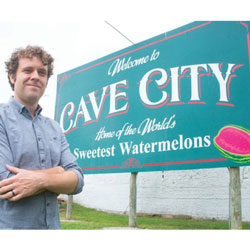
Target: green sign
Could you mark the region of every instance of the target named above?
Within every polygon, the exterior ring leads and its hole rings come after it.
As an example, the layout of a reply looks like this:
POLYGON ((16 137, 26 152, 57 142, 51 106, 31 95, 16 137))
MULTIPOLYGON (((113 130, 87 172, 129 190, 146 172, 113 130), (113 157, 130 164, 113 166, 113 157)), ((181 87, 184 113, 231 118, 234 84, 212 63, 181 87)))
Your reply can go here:
POLYGON ((238 22, 195 22, 137 44, 87 64, 58 75, 57 93, 55 118, 60 124, 70 145, 71 150, 85 174, 173 170, 226 167, 250 165, 250 74, 249 70, 250 52, 250 45, 248 29, 249 22, 238 22))

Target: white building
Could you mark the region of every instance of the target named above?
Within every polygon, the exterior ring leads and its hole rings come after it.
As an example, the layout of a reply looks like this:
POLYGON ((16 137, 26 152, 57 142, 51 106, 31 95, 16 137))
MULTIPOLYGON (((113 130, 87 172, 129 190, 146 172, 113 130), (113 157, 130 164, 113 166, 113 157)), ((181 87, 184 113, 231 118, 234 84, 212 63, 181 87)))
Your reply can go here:
MULTIPOLYGON (((218 168, 214 169, 208 169, 158 172, 140 172, 137 176, 137 212, 140 213, 192 216, 194 218, 203 218, 228 220, 229 216, 229 172, 227 168, 218 168)), ((82 193, 74 196, 74 201, 85 206, 104 211, 123 214, 129 212, 129 191, 130 173, 121 174, 107 174, 85 175, 85 186, 82 193)), ((242 207, 242 217, 243 221, 250 221, 250 167, 241 167, 242 207)))

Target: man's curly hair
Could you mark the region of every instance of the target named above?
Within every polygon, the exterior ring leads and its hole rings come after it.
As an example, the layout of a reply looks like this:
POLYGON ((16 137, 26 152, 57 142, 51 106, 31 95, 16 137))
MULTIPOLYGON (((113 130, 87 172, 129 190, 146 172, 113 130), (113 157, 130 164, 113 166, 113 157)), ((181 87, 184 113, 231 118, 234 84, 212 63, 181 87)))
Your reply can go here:
POLYGON ((13 75, 14 79, 16 78, 16 74, 19 64, 19 59, 22 58, 28 58, 37 57, 42 61, 43 65, 47 65, 48 67, 48 79, 53 73, 53 64, 54 58, 49 54, 41 47, 28 45, 26 48, 19 48, 14 51, 11 56, 9 60, 5 62, 6 67, 6 71, 8 74, 8 80, 13 91, 15 86, 11 83, 9 75, 13 75))

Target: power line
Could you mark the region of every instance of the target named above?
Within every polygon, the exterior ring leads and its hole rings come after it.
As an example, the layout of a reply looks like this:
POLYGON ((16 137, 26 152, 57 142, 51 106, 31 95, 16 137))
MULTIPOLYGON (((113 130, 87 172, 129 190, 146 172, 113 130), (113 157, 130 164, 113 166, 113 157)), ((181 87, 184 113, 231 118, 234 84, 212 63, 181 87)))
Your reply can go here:
POLYGON ((115 30, 126 39, 131 43, 134 44, 131 40, 116 28, 107 21, 105 21, 107 24, 115 30))

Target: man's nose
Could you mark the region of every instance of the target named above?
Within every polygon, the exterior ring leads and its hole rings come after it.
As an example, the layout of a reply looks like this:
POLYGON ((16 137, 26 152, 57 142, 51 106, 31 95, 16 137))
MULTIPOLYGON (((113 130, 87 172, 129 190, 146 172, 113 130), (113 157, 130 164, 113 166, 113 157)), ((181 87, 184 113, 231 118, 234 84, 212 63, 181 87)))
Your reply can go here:
POLYGON ((31 79, 38 79, 39 78, 39 74, 37 70, 35 70, 32 72, 31 79))

